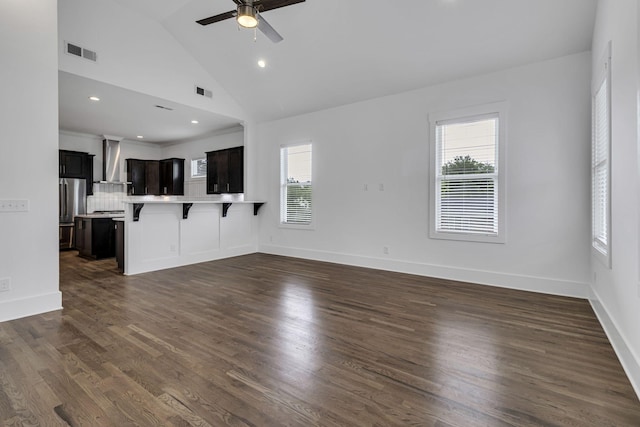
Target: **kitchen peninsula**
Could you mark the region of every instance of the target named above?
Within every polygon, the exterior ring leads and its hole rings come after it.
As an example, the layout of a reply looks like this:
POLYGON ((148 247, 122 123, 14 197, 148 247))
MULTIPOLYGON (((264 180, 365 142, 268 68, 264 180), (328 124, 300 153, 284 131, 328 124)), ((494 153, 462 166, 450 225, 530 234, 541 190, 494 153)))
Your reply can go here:
POLYGON ((242 195, 226 195, 215 199, 196 199, 184 197, 131 197, 125 201, 124 232, 124 274, 129 275, 158 270, 257 252, 257 213, 264 202, 257 201, 245 201, 242 195))

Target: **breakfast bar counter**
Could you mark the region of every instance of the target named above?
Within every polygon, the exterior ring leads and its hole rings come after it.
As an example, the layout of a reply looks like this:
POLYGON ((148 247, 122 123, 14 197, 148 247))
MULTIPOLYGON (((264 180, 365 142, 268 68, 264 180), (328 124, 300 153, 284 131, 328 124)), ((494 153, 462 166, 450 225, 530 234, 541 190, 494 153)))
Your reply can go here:
POLYGON ((124 229, 124 274, 131 275, 257 252, 256 231, 259 211, 264 202, 260 201, 246 201, 240 196, 226 196, 216 199, 199 199, 176 196, 172 197, 150 197, 130 197, 125 202, 124 229))

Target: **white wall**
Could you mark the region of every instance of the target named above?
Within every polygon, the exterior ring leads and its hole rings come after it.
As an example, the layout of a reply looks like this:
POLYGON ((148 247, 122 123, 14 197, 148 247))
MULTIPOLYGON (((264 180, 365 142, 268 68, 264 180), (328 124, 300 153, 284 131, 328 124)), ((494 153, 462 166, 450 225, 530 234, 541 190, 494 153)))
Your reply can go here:
POLYGON ((590 53, 583 53, 523 67, 259 125, 259 196, 269 201, 260 212, 260 251, 325 260, 551 293, 587 297, 589 277, 590 181, 590 53), (508 101, 507 143, 507 244, 488 244, 428 239, 428 113, 498 101, 508 101), (314 191, 313 195, 315 230, 295 230, 279 227, 279 145, 311 139, 314 145, 314 191), (389 255, 383 255, 383 246, 389 247, 389 255))
POLYGON ((219 114, 240 119, 245 119, 245 112, 200 64, 157 22, 109 0, 60 0, 58 9, 59 27, 58 47, 60 54, 60 70, 205 110, 219 114), (96 51, 99 59, 96 63, 63 53, 65 41, 96 51), (212 90, 212 99, 196 95, 194 85, 212 90))
POLYGON ((603 55, 607 42, 612 41, 611 92, 612 121, 611 196, 612 210, 611 242, 612 268, 608 268, 596 258, 592 258, 593 296, 592 303, 638 394, 640 395, 640 313, 639 252, 640 241, 638 223, 638 195, 640 191, 638 180, 638 117, 637 100, 639 83, 638 72, 639 49, 638 34, 638 5, 636 0, 601 0, 598 4, 592 51, 594 60, 598 60, 603 55))
POLYGON ((0 70, 0 127, 2 134, 0 145, 0 199, 29 199, 30 211, 17 213, 0 213, 0 278, 10 278, 12 290, 0 293, 0 321, 16 318, 61 308, 61 295, 59 291, 58 255, 57 178, 58 151, 57 78, 57 36, 56 1, 46 0, 0 1, 0 52, 2 59, 0 70))

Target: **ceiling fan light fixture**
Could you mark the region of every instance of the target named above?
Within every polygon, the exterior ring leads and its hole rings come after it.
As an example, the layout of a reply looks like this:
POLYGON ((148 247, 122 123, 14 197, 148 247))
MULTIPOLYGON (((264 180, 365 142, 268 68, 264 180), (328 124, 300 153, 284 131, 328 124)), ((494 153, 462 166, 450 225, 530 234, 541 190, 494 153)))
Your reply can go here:
POLYGON ((255 28, 258 24, 258 20, 256 12, 254 7, 250 5, 239 5, 237 9, 237 21, 239 25, 245 28, 255 28))

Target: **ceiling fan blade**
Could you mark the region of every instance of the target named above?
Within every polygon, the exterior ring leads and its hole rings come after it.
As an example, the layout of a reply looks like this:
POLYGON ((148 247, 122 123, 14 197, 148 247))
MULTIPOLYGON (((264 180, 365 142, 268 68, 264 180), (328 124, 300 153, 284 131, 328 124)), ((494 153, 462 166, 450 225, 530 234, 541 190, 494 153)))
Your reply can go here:
POLYGON ((283 38, 261 15, 259 15, 258 24, 258 29, 274 43, 282 42, 283 38))
POLYGON ((261 12, 263 12, 283 7, 303 2, 306 0, 260 0, 254 1, 254 6, 261 12))
POLYGON ((196 21, 199 24, 204 26, 207 25, 235 17, 237 13, 238 12, 234 10, 206 18, 196 21))

